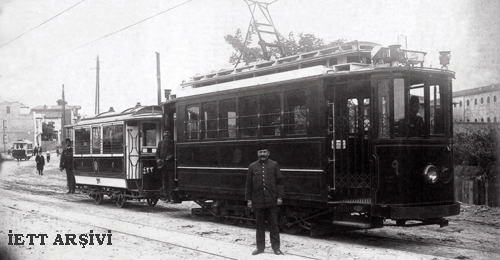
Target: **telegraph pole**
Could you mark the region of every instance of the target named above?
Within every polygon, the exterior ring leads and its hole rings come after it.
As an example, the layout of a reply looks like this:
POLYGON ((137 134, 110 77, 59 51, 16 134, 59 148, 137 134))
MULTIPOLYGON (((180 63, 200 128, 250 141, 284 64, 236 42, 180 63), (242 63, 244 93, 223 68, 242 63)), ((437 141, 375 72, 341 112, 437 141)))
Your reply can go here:
POLYGON ((160 67, 160 55, 157 51, 156 53, 157 69, 157 98, 158 104, 160 107, 161 103, 161 84, 160 67))
POLYGON ((62 104, 61 102, 62 110, 62 115, 61 126, 62 138, 61 143, 66 140, 66 133, 64 128, 66 116, 65 109, 65 104, 66 104, 65 100, 64 87, 64 83, 62 86, 62 104))
POLYGON ((99 114, 99 106, 100 100, 99 102, 100 96, 99 91, 100 93, 99 78, 99 56, 97 56, 96 74, 96 86, 95 103, 95 113, 96 115, 99 114))

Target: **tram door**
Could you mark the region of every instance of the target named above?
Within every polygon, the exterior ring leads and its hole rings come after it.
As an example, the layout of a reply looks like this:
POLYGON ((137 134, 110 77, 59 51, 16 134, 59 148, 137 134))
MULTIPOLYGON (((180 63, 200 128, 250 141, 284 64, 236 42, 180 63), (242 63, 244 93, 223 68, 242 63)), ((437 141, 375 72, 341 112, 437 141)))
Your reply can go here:
POLYGON ((139 144, 140 146, 140 141, 139 128, 138 123, 134 121, 129 121, 126 127, 126 138, 127 138, 125 155, 127 163, 126 171, 127 179, 141 179, 142 171, 140 171, 141 168, 139 164, 140 149, 139 144))
POLYGON ((369 82, 349 82, 338 85, 334 85, 327 89, 328 115, 329 162, 331 195, 336 200, 368 200, 371 196, 371 170, 370 166, 371 152, 371 140, 370 89, 369 82))

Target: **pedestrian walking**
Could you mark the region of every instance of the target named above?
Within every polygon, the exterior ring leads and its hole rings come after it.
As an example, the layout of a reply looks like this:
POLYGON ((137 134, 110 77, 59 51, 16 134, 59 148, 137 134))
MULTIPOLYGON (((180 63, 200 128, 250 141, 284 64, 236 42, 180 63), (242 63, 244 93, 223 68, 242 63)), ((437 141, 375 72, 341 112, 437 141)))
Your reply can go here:
POLYGON ((46 153, 47 163, 51 162, 50 161, 50 153, 48 150, 46 153))
POLYGON ((273 251, 276 255, 282 255, 280 248, 280 239, 278 221, 279 204, 281 206, 284 193, 283 179, 278 163, 268 158, 270 153, 266 143, 259 143, 257 154, 259 159, 249 165, 246 181, 245 196, 248 207, 253 209, 256 215, 256 239, 257 249, 251 253, 253 256, 264 252, 265 246, 265 221, 268 221, 270 233, 270 240, 273 251))
POLYGON ((43 171, 45 163, 45 161, 43 155, 40 153, 39 152, 36 156, 35 160, 38 173, 40 174, 38 175, 43 175, 43 171))

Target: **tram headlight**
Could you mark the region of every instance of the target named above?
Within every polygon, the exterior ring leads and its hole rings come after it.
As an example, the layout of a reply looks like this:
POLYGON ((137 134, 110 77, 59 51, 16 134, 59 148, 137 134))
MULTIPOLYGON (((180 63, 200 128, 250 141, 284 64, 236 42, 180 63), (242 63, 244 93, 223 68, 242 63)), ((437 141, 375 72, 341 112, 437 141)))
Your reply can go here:
POLYGON ((428 165, 424 170, 424 172, 423 172, 425 180, 429 183, 433 184, 437 182, 438 178, 438 172, 437 168, 433 165, 428 165))

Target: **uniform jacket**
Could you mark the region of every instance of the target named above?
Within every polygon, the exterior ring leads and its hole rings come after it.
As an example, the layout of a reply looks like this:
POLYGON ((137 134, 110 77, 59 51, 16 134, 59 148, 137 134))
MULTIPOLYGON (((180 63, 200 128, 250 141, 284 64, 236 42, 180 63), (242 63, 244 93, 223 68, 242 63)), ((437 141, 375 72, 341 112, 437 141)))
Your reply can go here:
POLYGON ((62 153, 60 159, 60 168, 68 170, 73 170, 73 150, 70 146, 69 148, 65 148, 62 153))
POLYGON ((37 165, 37 170, 43 170, 43 166, 45 165, 45 160, 43 156, 39 154, 35 157, 35 161, 37 165))
POLYGON ((155 156, 157 161, 159 159, 169 161, 173 160, 173 155, 174 145, 173 140, 169 140, 165 141, 166 140, 161 140, 158 144, 155 156))
POLYGON ((250 164, 247 174, 245 193, 246 200, 252 200, 252 207, 257 209, 262 208, 267 208, 276 206, 277 198, 283 198, 284 192, 283 180, 278 163, 272 160, 268 159, 263 162, 258 160, 250 164))

